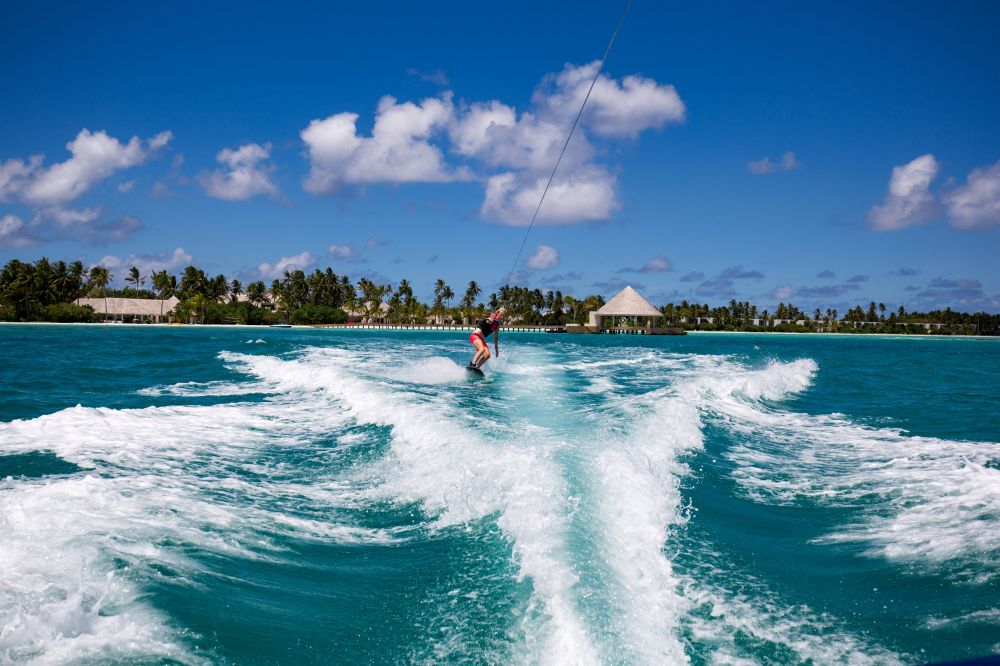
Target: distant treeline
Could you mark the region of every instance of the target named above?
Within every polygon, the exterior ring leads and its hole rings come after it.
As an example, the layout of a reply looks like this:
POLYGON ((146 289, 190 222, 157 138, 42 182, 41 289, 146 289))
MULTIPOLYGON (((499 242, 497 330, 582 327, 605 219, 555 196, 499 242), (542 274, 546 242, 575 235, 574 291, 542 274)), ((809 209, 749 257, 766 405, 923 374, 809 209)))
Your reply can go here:
MULTIPOLYGON (((577 298, 555 290, 545 291, 507 285, 480 301, 483 292, 476 281, 470 281, 458 302, 454 290, 440 278, 433 286, 434 299, 428 304, 416 298, 409 280, 401 279, 395 288, 363 278, 354 283, 345 275, 338 275, 330 268, 309 272, 290 270, 270 282, 229 280, 223 275, 211 276, 191 265, 178 276, 163 270, 144 275, 134 266, 122 276, 127 288, 110 288, 115 277, 110 269, 99 265, 87 269, 81 262, 50 261, 44 257, 32 263, 11 259, 0 272, 0 321, 90 322, 105 319, 90 307, 74 305, 78 298, 128 297, 167 300, 176 295, 180 302, 169 314, 177 322, 269 324, 278 321, 305 324, 342 323, 349 319, 378 320, 396 324, 453 323, 471 321, 504 304, 511 322, 533 325, 587 324, 588 314, 606 303, 600 294, 577 298)), ((928 312, 908 312, 902 307, 889 312, 884 304, 871 302, 866 309, 858 305, 842 315, 835 309, 803 311, 792 304, 780 303, 773 313, 744 301, 731 300, 729 304, 716 307, 685 301, 663 305, 660 325, 703 330, 750 330, 972 334, 999 334, 1000 314, 954 312, 950 309, 928 312)))
POLYGON ((857 305, 841 315, 836 308, 814 309, 810 314, 789 303, 780 303, 773 313, 744 301, 733 300, 727 305, 712 308, 707 304, 690 303, 686 300, 678 304, 668 303, 660 308, 668 325, 697 330, 766 330, 808 332, 958 334, 1000 335, 1000 314, 956 312, 949 308, 926 312, 908 311, 902 306, 889 311, 884 303, 869 302, 867 308, 857 305))

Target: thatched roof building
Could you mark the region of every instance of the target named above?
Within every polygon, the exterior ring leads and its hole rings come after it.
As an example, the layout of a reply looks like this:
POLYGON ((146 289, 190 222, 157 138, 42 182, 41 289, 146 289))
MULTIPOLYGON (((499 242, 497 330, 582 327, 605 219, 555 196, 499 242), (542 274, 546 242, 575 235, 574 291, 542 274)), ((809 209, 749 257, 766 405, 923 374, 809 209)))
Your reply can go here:
POLYGON ((589 312, 589 325, 598 329, 604 328, 604 320, 611 320, 612 326, 625 320, 651 327, 663 316, 659 309, 651 304, 634 289, 629 284, 597 311, 589 312))

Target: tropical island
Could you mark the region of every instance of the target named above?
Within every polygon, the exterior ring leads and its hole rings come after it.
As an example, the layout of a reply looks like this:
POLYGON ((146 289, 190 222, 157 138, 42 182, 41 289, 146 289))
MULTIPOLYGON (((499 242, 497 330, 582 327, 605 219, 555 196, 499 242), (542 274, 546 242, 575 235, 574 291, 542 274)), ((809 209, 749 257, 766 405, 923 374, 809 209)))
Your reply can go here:
MULTIPOLYGON (((246 283, 222 275, 210 276, 198 267, 188 266, 179 276, 162 269, 143 276, 135 265, 122 277, 127 287, 112 288, 115 277, 108 267, 97 265, 88 268, 80 261, 52 261, 43 257, 32 263, 11 259, 0 271, 0 322, 101 322, 271 325, 278 322, 302 325, 331 325, 352 323, 398 325, 466 325, 502 304, 506 306, 512 323, 533 326, 586 326, 589 314, 607 304, 602 294, 590 294, 582 297, 512 285, 503 286, 482 300, 483 290, 476 281, 470 281, 456 304, 456 292, 441 278, 433 286, 434 299, 428 304, 417 298, 409 281, 403 278, 395 287, 362 277, 355 282, 329 267, 312 271, 290 270, 268 284, 260 280, 246 283), (121 303, 143 301, 144 312, 130 312, 121 303)), ((890 311, 884 303, 860 304, 842 313, 832 307, 804 312, 791 303, 780 303, 773 312, 734 298, 727 304, 667 303, 657 308, 661 316, 655 325, 683 330, 969 335, 1000 335, 1000 315, 983 312, 967 313, 946 309, 927 312, 908 311, 902 306, 890 311)))

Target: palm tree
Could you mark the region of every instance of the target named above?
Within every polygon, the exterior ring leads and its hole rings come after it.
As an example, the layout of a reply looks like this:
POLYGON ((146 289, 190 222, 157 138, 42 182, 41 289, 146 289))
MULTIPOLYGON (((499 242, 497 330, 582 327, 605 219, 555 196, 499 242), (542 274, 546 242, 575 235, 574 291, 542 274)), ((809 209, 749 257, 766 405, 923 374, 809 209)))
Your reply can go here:
POLYGON ((285 290, 280 280, 275 279, 272 282, 270 289, 270 298, 273 304, 278 308, 279 304, 284 305, 285 309, 286 319, 289 315, 288 303, 286 297, 285 290))
POLYGON ((241 282, 237 279, 232 279, 230 286, 230 299, 232 304, 238 302, 238 298, 243 292, 241 282))
POLYGON ((222 301, 229 292, 229 285, 224 275, 220 274, 208 282, 204 294, 207 300, 218 303, 222 301))
POLYGON ((246 290, 248 301, 253 307, 262 307, 267 298, 267 292, 266 287, 263 281, 257 281, 249 284, 246 290))
POLYGON ((136 298, 139 296, 138 291, 139 291, 140 281, 144 282, 144 278, 141 277, 140 272, 137 267, 133 265, 129 271, 127 281, 135 285, 136 298))
POLYGON ((180 296, 182 300, 186 300, 197 294, 204 294, 206 290, 208 281, 204 271, 193 266, 188 266, 183 273, 180 283, 180 296))
POLYGON ((177 277, 164 270, 162 270, 153 274, 153 286, 156 291, 161 302, 160 313, 160 319, 162 322, 164 300, 173 296, 177 289, 177 277))
POLYGON ((438 279, 435 284, 434 289, 434 302, 432 306, 431 312, 435 317, 442 316, 444 311, 444 306, 445 294, 451 292, 450 287, 445 283, 443 279, 438 279))
POLYGON ((400 303, 403 312, 408 323, 413 323, 414 312, 416 301, 414 297, 412 288, 408 280, 404 278, 400 280, 395 295, 400 303))
POLYGON ((463 297, 461 304, 464 310, 464 316, 469 317, 474 305, 476 298, 483 292, 475 280, 469 282, 466 292, 463 297))
POLYGON ((90 271, 89 282, 94 286, 101 288, 103 293, 105 304, 105 319, 107 319, 107 298, 106 289, 113 277, 109 270, 102 266, 93 266, 90 271))

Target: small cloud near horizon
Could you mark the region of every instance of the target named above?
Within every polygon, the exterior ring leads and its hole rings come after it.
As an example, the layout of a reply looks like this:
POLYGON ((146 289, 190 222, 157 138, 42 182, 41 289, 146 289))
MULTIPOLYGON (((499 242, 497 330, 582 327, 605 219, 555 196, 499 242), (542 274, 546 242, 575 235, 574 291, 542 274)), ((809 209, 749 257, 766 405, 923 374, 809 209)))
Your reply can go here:
POLYGON ((626 286, 630 286, 634 289, 639 290, 646 289, 644 284, 628 281, 612 276, 608 280, 595 282, 591 283, 590 287, 600 290, 604 296, 613 295, 625 288, 626 286))
POLYGON ((669 272, 673 270, 672 266, 667 258, 661 254, 652 258, 642 266, 637 268, 626 267, 615 272, 619 274, 628 273, 642 273, 669 272))
POLYGON ((836 277, 836 273, 830 270, 824 270, 816 275, 816 278, 821 279, 831 279, 836 277))
POLYGON ((424 81, 443 87, 449 86, 449 80, 444 71, 440 69, 425 71, 412 67, 407 69, 406 74, 416 77, 424 81))
POLYGON ((748 163, 747 168, 750 173, 757 175, 763 175, 778 172, 788 172, 798 168, 802 165, 797 159, 793 151, 785 151, 778 162, 771 162, 768 156, 756 161, 752 161, 748 163))

